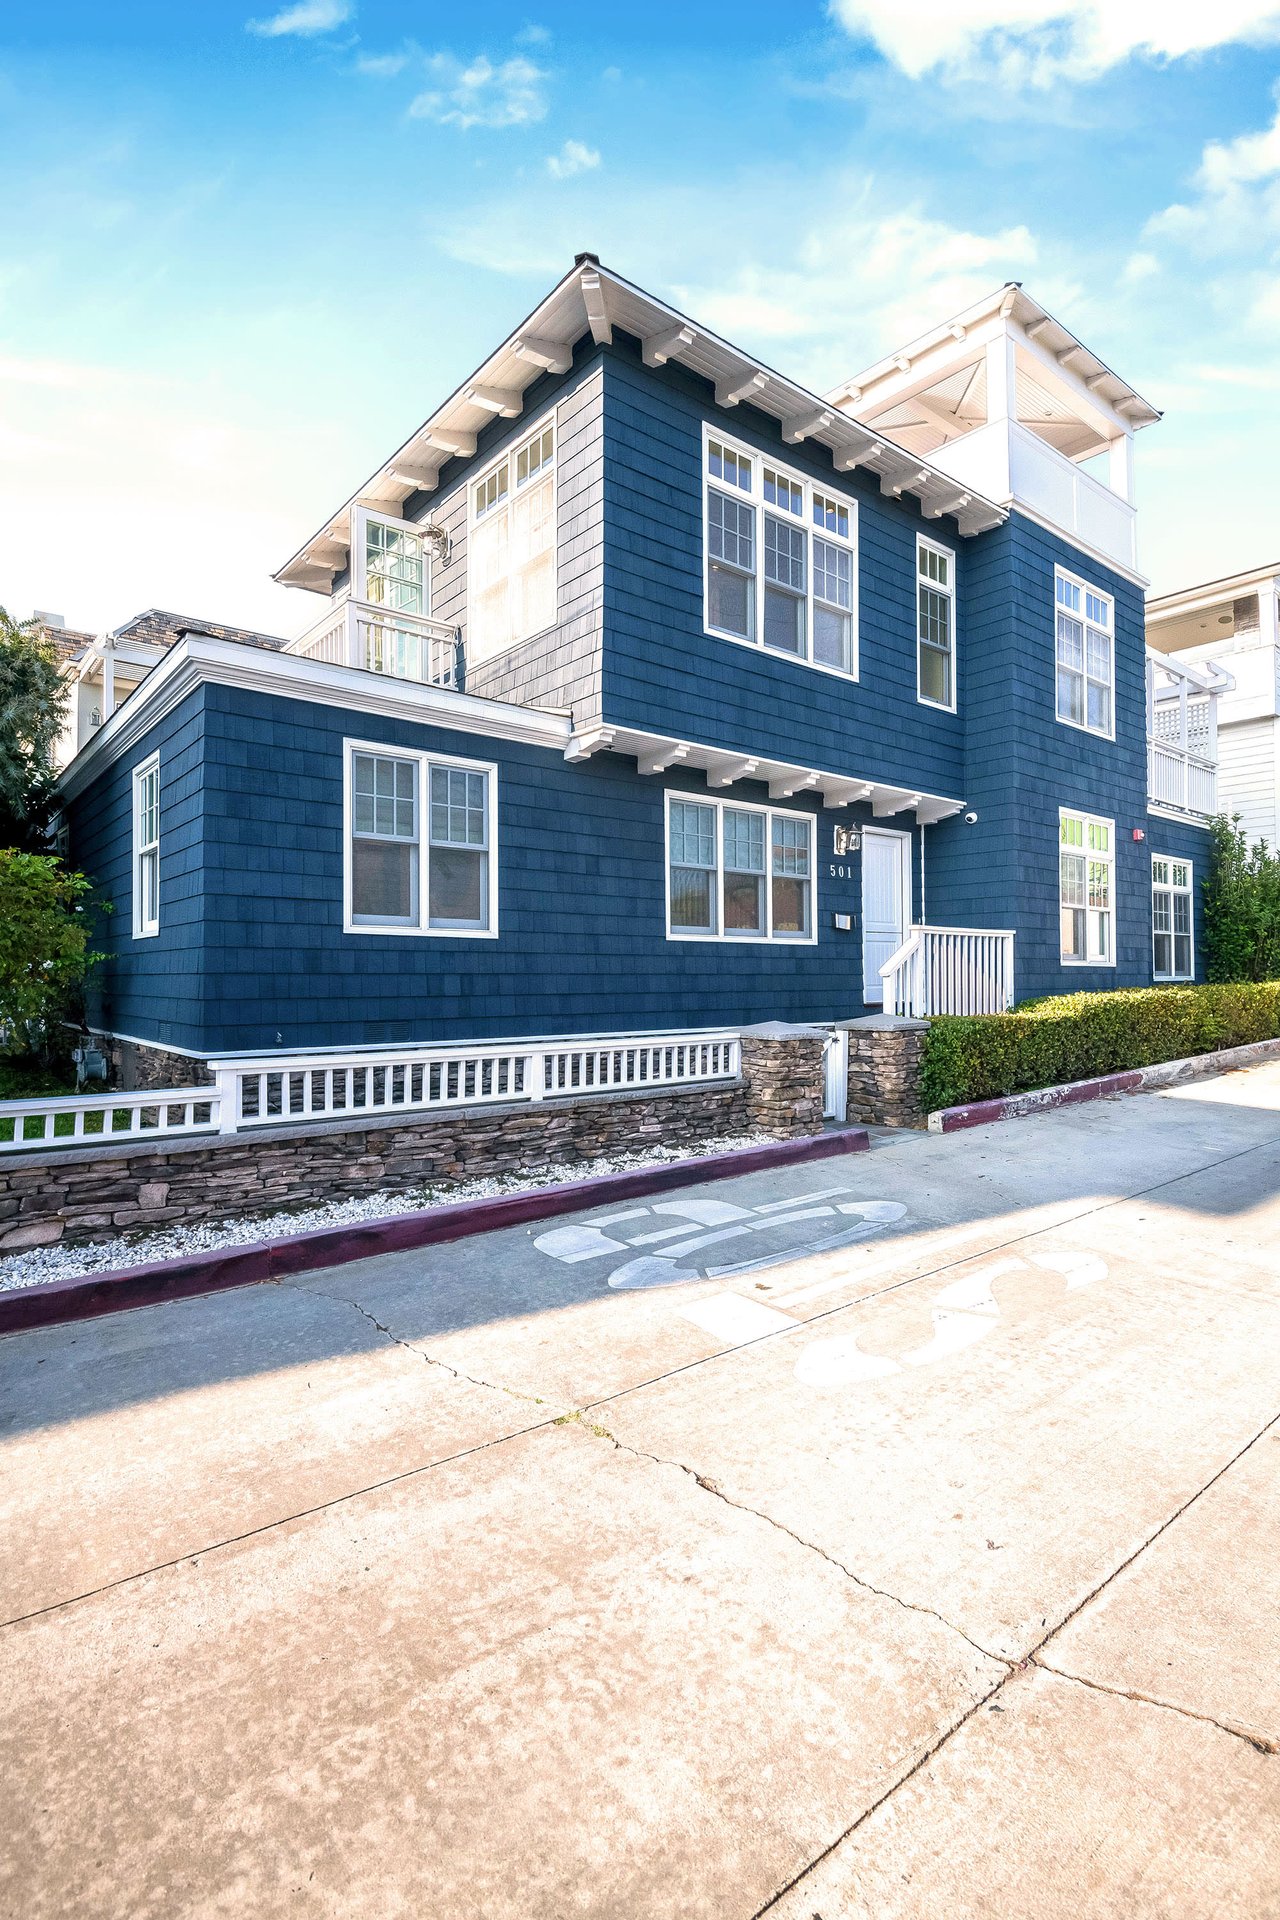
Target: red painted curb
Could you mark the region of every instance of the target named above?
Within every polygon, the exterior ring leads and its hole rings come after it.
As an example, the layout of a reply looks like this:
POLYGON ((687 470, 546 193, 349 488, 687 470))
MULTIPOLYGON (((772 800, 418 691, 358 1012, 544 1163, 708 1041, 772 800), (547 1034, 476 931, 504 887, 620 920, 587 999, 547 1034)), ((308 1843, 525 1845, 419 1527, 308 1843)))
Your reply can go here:
POLYGON ((994 1122, 1090 1101, 1111 1095, 1135 1091, 1144 1084, 1144 1076, 1141 1070, 1131 1070, 1084 1081, 941 1110, 938 1131, 949 1133, 994 1122))
POLYGON ((866 1130, 850 1127, 812 1136, 475 1201, 463 1202, 381 1220, 353 1223, 137 1267, 0 1292, 0 1335, 271 1280, 386 1253, 451 1241, 612 1202, 740 1175, 870 1149, 866 1130))

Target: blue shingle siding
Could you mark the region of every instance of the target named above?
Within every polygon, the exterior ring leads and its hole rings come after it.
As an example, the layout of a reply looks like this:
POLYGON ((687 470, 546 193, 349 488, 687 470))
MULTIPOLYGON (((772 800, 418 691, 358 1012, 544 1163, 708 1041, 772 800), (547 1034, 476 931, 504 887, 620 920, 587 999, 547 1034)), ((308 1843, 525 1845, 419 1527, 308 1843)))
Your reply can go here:
POLYGON ((675 365, 648 371, 625 336, 618 336, 605 361, 604 403, 605 603, 604 718, 607 722, 958 796, 963 769, 962 718, 921 705, 916 698, 916 536, 919 531, 956 549, 961 578, 966 558, 952 521, 925 521, 913 504, 886 499, 867 473, 836 474, 828 451, 807 443, 786 445, 775 422, 746 405, 718 410, 710 385, 675 365), (799 470, 858 507, 859 678, 855 682, 703 632, 703 528, 702 431, 706 419, 732 438, 799 470))
POLYGON ((131 1036, 198 1048, 204 1044, 205 894, 208 866, 204 822, 205 759, 204 690, 198 690, 157 723, 145 739, 115 761, 68 809, 72 861, 94 879, 97 901, 105 908, 96 925, 95 944, 109 956, 94 973, 86 1007, 92 1025, 131 1036), (160 930, 153 938, 133 939, 132 777, 134 768, 158 751, 160 764, 160 930))

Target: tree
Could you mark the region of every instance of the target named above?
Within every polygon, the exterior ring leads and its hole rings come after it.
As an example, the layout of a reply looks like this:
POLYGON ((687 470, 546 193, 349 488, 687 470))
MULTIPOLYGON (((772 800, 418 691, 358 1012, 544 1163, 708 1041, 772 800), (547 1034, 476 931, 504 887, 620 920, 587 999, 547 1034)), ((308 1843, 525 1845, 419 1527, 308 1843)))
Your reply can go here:
POLYGON ((66 872, 56 858, 0 849, 0 1022, 6 1030, 6 1052, 46 1051, 60 1021, 79 1012, 79 995, 89 969, 100 956, 90 950, 89 882, 83 875, 66 872))
POLYGON ((1211 851, 1209 873, 1204 885, 1204 939, 1207 979, 1217 982, 1274 980, 1280 977, 1280 858, 1261 841, 1249 848, 1237 814, 1230 821, 1221 815, 1211 823, 1211 851))
POLYGON ((55 647, 35 620, 17 621, 0 607, 0 845, 34 852, 46 846, 51 818, 57 804, 54 748, 64 723, 69 695, 55 647))

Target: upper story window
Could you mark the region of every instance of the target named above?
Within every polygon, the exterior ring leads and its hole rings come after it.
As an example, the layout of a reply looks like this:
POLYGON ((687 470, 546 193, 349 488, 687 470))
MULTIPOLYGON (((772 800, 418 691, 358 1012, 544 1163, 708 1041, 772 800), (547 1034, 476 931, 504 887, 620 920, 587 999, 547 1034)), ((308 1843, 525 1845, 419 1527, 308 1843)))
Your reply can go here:
POLYGON ((813 816, 668 796, 668 933, 671 938, 813 941, 813 816))
POLYGON ((1055 569, 1057 689, 1057 719, 1108 738, 1113 738, 1114 639, 1114 603, 1111 597, 1060 569, 1055 569))
POLYGON ((705 430, 704 437, 705 549, 706 553, 705 622, 707 631, 845 675, 856 675, 856 506, 826 493, 804 477, 705 430))
POLYGON ((1193 867, 1189 861, 1152 856, 1152 899, 1153 977, 1158 980, 1191 980, 1194 976, 1193 927, 1193 867))
POLYGON ((491 934, 496 932, 496 869, 494 864, 496 771, 493 767, 347 741, 346 931, 491 934))
POLYGON ((918 701, 954 712, 956 707, 955 558, 953 551, 921 536, 917 537, 918 701))
POLYGON ((428 580, 424 544, 420 534, 406 527, 368 515, 365 522, 365 601, 391 610, 423 616, 428 612, 428 580))
POLYGON ((557 599, 556 582, 555 427, 549 420, 470 486, 471 520, 469 542, 467 655, 472 664, 487 660, 554 624, 557 599))
POLYGON ((159 755, 153 755, 134 770, 132 785, 133 809, 133 937, 138 938, 156 935, 159 929, 159 755))
POLYGON ((1113 932, 1114 892, 1114 821, 1061 809, 1060 814, 1060 956, 1063 964, 1114 964, 1113 932))

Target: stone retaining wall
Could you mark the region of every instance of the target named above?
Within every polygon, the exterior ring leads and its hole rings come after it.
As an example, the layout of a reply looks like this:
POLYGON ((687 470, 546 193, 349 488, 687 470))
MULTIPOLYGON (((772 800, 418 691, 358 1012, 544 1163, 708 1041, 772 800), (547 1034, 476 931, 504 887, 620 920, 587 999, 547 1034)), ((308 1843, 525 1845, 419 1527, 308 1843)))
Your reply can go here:
POLYGON ((93 1037, 106 1056, 108 1067, 108 1086, 117 1091, 143 1091, 212 1085, 215 1076, 204 1062, 193 1057, 111 1034, 94 1032, 93 1037))
POLYGON ((0 1160, 0 1252, 61 1241, 72 1243, 112 1237, 117 1232, 298 1207, 364 1194, 511 1173, 536 1175, 553 1165, 661 1145, 680 1148, 757 1129, 787 1138, 820 1131, 822 1034, 809 1029, 765 1028, 744 1036, 742 1080, 735 1083, 596 1096, 586 1100, 473 1108, 414 1121, 401 1117, 274 1127, 222 1139, 210 1136, 39 1152, 0 1160))

